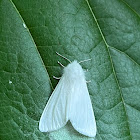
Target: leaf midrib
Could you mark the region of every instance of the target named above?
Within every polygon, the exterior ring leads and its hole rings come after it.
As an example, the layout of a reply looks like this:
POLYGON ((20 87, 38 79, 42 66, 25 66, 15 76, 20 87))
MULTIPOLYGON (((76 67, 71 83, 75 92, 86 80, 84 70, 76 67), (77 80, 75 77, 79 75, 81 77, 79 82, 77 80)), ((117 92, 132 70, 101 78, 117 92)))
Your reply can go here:
MULTIPOLYGON (((35 47, 35 49, 37 53, 39 58, 40 58, 42 65, 44 68, 48 77, 52 91, 54 89, 53 86, 52 82, 51 81, 50 77, 47 70, 41 57, 39 52, 38 51, 37 47, 33 38, 26 24, 26 29, 31 39, 31 40, 33 43, 35 47)), ((20 18, 23 22, 24 23, 25 23, 23 19, 15 5, 12 1, 13 0, 9 0, 15 9, 15 10, 19 16, 20 18)))
POLYGON ((128 124, 128 128, 131 139, 132 139, 131 131, 130 130, 130 126, 128 118, 128 116, 125 104, 123 97, 123 96, 120 85, 118 80, 117 75, 115 71, 115 70, 112 59, 111 54, 110 56, 109 45, 107 43, 107 41, 106 41, 101 29, 98 22, 96 17, 95 14, 94 14, 92 9, 88 0, 86 0, 87 4, 92 15, 95 21, 100 33, 103 40, 107 49, 111 64, 113 73, 116 81, 117 85, 118 86, 121 97, 121 98, 124 108, 126 116, 126 119, 128 124))

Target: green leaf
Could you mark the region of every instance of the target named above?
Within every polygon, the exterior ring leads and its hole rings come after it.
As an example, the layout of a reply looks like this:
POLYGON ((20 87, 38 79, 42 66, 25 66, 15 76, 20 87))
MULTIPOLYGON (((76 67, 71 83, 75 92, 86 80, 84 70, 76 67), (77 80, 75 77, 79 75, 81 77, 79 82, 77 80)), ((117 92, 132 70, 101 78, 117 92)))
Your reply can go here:
POLYGON ((28 140, 35 139, 45 139, 49 136, 42 134, 38 129, 38 121, 45 105, 47 99, 51 92, 48 73, 46 71, 39 54, 37 50, 34 42, 27 28, 25 28, 25 24, 12 2, 8 0, 0 1, 0 44, 0 140, 17 140, 30 139, 28 140))
MULTIPOLYGON (((82 63, 83 69, 90 69, 86 74, 86 78, 92 82, 87 85, 90 93, 97 124, 97 133, 96 140, 140 140, 140 86, 140 41, 140 18, 138 14, 138 9, 128 0, 123 1, 123 0, 68 0, 41 0, 43 1, 35 0, 13 0, 18 12, 15 8, 12 2, 7 0, 1 0, 0 5, 0 9, 1 13, 0 18, 1 35, 0 56, 1 65, 0 70, 0 81, 2 86, 0 86, 1 102, 1 106, 0 111, 3 116, 0 122, 0 137, 2 140, 9 139, 25 139, 41 139, 73 140, 88 140, 93 139, 84 136, 75 131, 72 127, 70 123, 61 129, 50 133, 49 135, 39 132, 38 127, 38 121, 50 93, 49 79, 50 77, 54 89, 58 81, 52 78, 53 74, 58 77, 62 75, 62 69, 57 63, 58 59, 63 64, 67 66, 68 62, 56 55, 56 51, 67 57, 71 60, 75 59, 79 61, 85 59, 92 58, 91 62, 82 63), (27 26, 27 29, 24 28, 22 18, 27 26), (34 42, 36 43, 38 50, 37 52, 34 42), (17 119, 19 115, 23 120, 17 119), (13 84, 8 83, 9 79, 13 84), (46 69, 46 71, 43 65, 44 62, 46 69), (10 79, 14 76, 14 80, 10 79), (49 77, 46 72, 47 69, 49 77)), ((134 0, 139 4, 138 0, 134 0)))
POLYGON ((132 9, 135 13, 140 15, 140 1, 138 0, 132 0, 134 1, 130 0, 124 0, 124 1, 128 6, 128 7, 132 9))

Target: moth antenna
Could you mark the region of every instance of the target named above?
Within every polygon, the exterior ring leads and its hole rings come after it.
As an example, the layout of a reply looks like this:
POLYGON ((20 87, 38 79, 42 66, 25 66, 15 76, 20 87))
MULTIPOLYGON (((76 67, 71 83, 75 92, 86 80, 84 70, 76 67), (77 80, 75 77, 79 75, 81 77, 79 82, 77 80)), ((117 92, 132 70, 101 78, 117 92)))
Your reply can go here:
POLYGON ((61 63, 58 61, 58 64, 64 68, 65 66, 61 63))
POLYGON ((57 80, 61 79, 61 77, 57 77, 53 76, 53 78, 57 80))
POLYGON ((88 60, 83 60, 79 62, 79 64, 83 62, 89 61, 93 59, 86 59, 88 60))
POLYGON ((57 52, 55 53, 65 59, 71 63, 71 61, 67 58, 57 52))
POLYGON ((86 83, 90 83, 92 81, 90 80, 88 81, 86 81, 86 83))

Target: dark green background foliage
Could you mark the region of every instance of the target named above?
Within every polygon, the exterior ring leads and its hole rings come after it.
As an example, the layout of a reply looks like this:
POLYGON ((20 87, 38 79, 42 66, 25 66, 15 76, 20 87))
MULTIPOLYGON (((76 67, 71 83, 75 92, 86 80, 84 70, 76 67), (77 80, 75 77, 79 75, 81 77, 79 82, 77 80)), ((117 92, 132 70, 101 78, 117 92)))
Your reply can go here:
POLYGON ((57 64, 58 59, 62 64, 67 65, 67 61, 56 55, 56 51, 67 57, 71 60, 77 59, 78 61, 90 58, 93 60, 82 64, 82 68, 90 70, 86 74, 87 80, 91 80, 88 87, 94 110, 97 124, 97 133, 96 140, 140 140, 140 15, 140 0, 51 0, 0 0, 0 140, 93 140, 93 138, 89 138, 82 135, 75 131, 69 122, 64 128, 48 134, 41 133, 38 129, 38 125, 39 119, 47 101, 52 91, 55 87, 58 81, 52 78, 53 74, 58 77, 62 75, 62 68, 57 64))

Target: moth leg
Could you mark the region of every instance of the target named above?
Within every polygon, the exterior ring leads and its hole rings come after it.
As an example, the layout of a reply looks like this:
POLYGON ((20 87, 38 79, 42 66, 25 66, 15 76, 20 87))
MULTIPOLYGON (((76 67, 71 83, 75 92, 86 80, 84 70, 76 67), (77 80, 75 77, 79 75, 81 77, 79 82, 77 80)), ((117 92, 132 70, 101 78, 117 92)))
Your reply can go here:
POLYGON ((84 72, 88 72, 88 69, 87 69, 85 70, 84 71, 84 72))
POLYGON ((58 61, 58 64, 64 68, 65 66, 61 63, 58 61))
POLYGON ((61 77, 57 77, 53 76, 53 78, 57 80, 61 79, 61 77))
POLYGON ((92 81, 90 80, 88 81, 86 81, 86 83, 90 83, 92 81))

